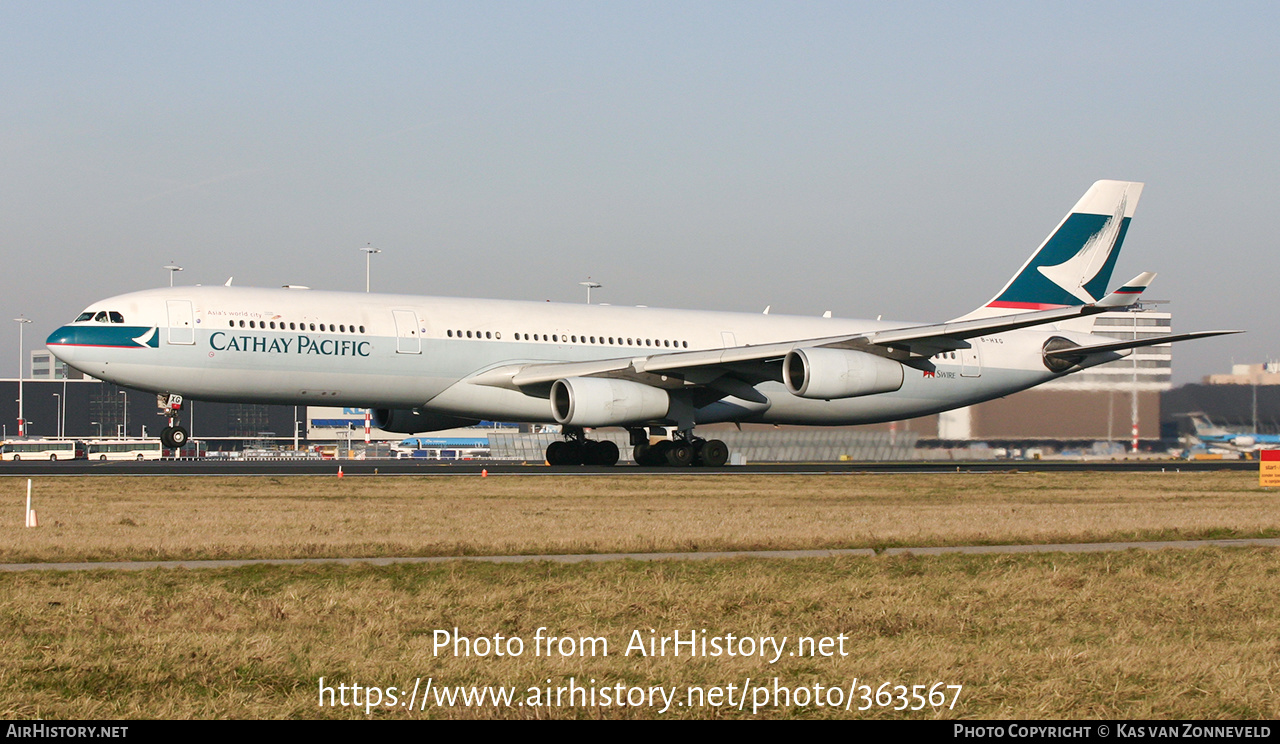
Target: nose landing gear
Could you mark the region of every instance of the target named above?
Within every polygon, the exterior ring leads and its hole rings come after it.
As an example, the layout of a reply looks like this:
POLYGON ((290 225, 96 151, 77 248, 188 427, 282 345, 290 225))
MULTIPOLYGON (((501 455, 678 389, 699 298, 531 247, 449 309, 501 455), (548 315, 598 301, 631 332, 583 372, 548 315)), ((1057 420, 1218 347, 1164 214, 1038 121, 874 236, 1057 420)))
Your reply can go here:
POLYGON ((182 409, 183 399, 181 395, 171 394, 167 396, 158 396, 160 406, 167 419, 168 425, 161 430, 160 437, 163 446, 168 449, 179 449, 186 445, 190 436, 188 430, 176 424, 177 413, 182 409))
POLYGON ((180 449, 187 443, 189 436, 189 432, 184 428, 180 426, 170 426, 162 429, 160 435, 161 441, 163 446, 168 449, 180 449))

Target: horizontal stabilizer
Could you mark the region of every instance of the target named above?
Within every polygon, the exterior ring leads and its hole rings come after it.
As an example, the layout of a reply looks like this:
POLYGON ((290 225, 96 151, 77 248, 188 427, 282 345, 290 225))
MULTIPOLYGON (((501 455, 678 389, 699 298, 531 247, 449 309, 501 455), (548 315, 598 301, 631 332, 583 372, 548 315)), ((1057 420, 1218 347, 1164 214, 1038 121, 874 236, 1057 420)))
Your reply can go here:
POLYGON ((1155 278, 1156 274, 1152 272, 1144 272, 1124 285, 1110 293, 1097 302, 1097 306, 1106 308, 1125 307, 1135 304, 1143 292, 1155 278))
POLYGON ((1110 343, 1064 348, 1044 352, 1045 357, 1054 357, 1066 359, 1079 358, 1096 353, 1111 352, 1201 338, 1240 333, 1243 330, 1215 330, 1160 336, 1154 338, 1130 340, 1123 340, 1110 343))

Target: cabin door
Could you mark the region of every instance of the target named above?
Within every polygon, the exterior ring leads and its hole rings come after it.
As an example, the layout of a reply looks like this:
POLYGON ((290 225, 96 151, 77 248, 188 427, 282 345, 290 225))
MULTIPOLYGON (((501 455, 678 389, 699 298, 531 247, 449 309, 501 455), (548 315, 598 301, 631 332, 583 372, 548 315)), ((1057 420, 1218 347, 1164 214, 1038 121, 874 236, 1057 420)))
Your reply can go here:
POLYGON ((415 312, 408 310, 393 310, 397 334, 397 353, 406 354, 421 354, 421 340, 419 323, 415 312))

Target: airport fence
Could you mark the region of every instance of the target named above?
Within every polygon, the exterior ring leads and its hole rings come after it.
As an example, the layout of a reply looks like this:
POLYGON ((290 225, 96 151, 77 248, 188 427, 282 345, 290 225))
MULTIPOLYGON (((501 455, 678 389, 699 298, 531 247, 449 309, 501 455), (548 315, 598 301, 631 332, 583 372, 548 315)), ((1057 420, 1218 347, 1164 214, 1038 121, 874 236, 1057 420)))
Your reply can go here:
MULTIPOLYGON (((913 433, 872 432, 840 430, 787 431, 729 431, 707 432, 705 437, 723 440, 734 458, 747 462, 901 461, 913 459, 918 435, 913 433)), ((561 436, 555 433, 523 434, 521 433, 489 433, 491 458, 529 462, 544 461, 546 447, 561 436)), ((624 432, 592 432, 592 438, 612 440, 619 447, 621 460, 630 460, 632 456, 629 435, 624 432)))

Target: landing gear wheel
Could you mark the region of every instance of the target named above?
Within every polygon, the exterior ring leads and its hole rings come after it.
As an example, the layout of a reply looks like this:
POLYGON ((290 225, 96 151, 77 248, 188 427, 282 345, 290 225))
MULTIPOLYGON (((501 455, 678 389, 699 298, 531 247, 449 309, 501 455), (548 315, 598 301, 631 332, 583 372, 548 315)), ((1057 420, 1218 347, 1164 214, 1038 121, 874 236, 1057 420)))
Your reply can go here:
POLYGON ((673 467, 685 467, 689 466, 693 463, 695 452, 692 444, 685 442, 672 442, 665 455, 668 464, 673 467))
POLYGON ((709 467, 719 467, 723 466, 728 462, 729 456, 729 450, 726 444, 719 440, 709 440, 704 443, 700 449, 699 453, 700 459, 702 464, 709 467))
POLYGON ((161 432, 161 441, 165 448, 172 449, 179 449, 187 443, 189 436, 188 432, 184 428, 180 427, 165 427, 161 432))
POLYGON ((565 440, 558 440, 551 443, 546 449, 546 459, 549 465, 586 465, 611 466, 617 463, 619 456, 619 451, 616 444, 608 440, 594 440, 570 438, 565 440))
POLYGON ((635 463, 639 466, 649 466, 651 463, 652 446, 647 442, 641 442, 633 445, 632 456, 635 463))
POLYGON ((582 441, 569 440, 564 442, 564 446, 561 451, 562 462, 559 464, 568 465, 583 465, 587 449, 582 441))
POLYGON ((620 455, 618 445, 610 440, 599 440, 595 449, 594 463, 601 466, 610 467, 614 466, 618 462, 620 455))

